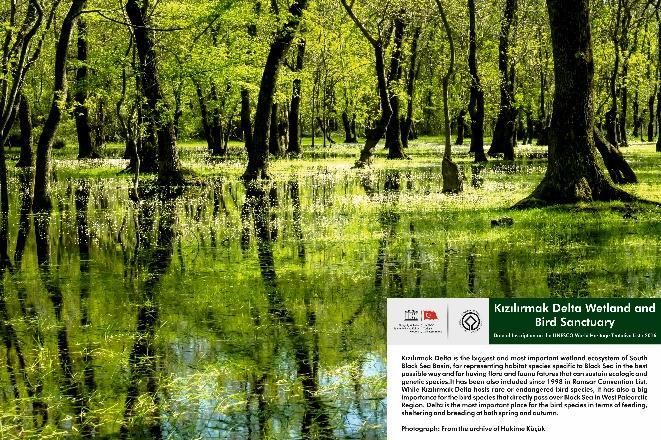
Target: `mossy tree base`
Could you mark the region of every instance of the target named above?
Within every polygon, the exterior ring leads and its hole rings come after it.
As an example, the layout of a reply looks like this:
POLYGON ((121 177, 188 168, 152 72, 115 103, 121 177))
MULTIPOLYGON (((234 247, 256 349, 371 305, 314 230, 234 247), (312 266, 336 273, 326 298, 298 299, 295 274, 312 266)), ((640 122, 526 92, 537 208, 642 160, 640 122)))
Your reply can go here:
POLYGON ((382 116, 376 129, 368 131, 368 135, 366 139, 365 144, 360 153, 360 157, 355 163, 353 168, 366 168, 370 166, 373 160, 373 152, 385 132, 386 126, 388 122, 386 119, 386 112, 382 116))
POLYGON ((271 177, 268 171, 268 167, 249 167, 244 173, 241 178, 242 181, 246 183, 255 182, 261 180, 271 180, 271 177))
POLYGON ((370 167, 372 163, 372 159, 370 158, 365 160, 361 159, 357 160, 352 168, 353 169, 363 169, 368 168, 370 167))
MULTIPOLYGON (((636 201, 635 197, 616 187, 599 161, 595 141, 594 104, 593 100, 594 68, 589 13, 589 0, 546 0, 549 12, 554 61, 555 88, 554 111, 549 130, 549 155, 547 171, 543 180, 530 196, 516 204, 514 208, 524 208, 597 201, 636 201)), ((604 161, 615 169, 612 162, 618 155, 613 151, 606 151, 604 161)), ((619 162, 616 170, 623 170, 619 162)), ((602 150, 608 150, 604 142, 602 150)))
POLYGON ((187 181, 182 171, 166 176, 159 176, 157 180, 157 184, 164 186, 181 186, 186 185, 187 181))
POLYGON ((84 155, 78 155, 77 159, 80 160, 89 160, 102 159, 103 157, 101 154, 94 150, 84 155))
POLYGON ((512 209, 520 209, 535 208, 547 206, 599 201, 610 202, 614 201, 631 202, 640 200, 634 196, 614 186, 607 179, 601 179, 591 182, 585 177, 568 180, 558 180, 545 177, 532 194, 514 205, 512 209))
POLYGON ((399 150, 389 151, 387 158, 387 159, 392 160, 407 160, 411 158, 400 148, 399 150))
POLYGON ((459 193, 463 191, 463 179, 458 166, 449 157, 444 157, 442 164, 443 193, 459 193))

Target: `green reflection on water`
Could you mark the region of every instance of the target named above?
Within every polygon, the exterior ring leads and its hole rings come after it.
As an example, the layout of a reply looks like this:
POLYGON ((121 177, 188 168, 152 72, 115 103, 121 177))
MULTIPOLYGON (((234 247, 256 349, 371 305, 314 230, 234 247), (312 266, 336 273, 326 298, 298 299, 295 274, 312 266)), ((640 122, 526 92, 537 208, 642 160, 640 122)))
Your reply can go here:
MULTIPOLYGON (((119 178, 90 179, 65 177, 54 185, 55 212, 48 218, 29 216, 29 175, 12 175, 10 247, 14 264, 4 271, 0 307, 2 345, 0 349, 0 437, 207 438, 384 438, 386 421, 385 298, 426 296, 538 297, 553 296, 659 296, 661 285, 660 249, 661 215, 658 210, 604 206, 510 212, 503 209, 529 191, 543 168, 537 160, 528 160, 513 166, 490 164, 485 169, 465 166, 470 185, 461 197, 442 196, 439 168, 411 163, 361 174, 341 167, 299 168, 294 172, 278 171, 273 182, 248 188, 233 178, 214 178, 208 185, 190 187, 173 195, 144 186, 141 205, 129 200, 129 181, 119 178), (491 227, 491 220, 511 215, 514 225, 491 227)), ((661 183, 658 172, 642 158, 639 166, 648 181, 647 193, 659 194, 661 183)))

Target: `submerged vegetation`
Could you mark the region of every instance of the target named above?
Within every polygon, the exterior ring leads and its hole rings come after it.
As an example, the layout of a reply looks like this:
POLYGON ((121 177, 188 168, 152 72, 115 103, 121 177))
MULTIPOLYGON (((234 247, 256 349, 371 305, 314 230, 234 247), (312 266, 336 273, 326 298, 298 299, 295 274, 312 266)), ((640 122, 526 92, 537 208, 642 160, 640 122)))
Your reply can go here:
MULTIPOLYGON (((23 217, 25 170, 10 173, 12 265, 6 273, 0 310, 3 326, 0 423, 3 437, 123 436, 133 438, 385 438, 385 298, 390 297, 647 297, 660 295, 661 212, 657 208, 613 203, 514 211, 507 208, 530 192, 545 170, 544 149, 519 146, 520 161, 474 165, 466 148, 457 149, 455 159, 467 178, 462 195, 443 195, 438 160, 444 146, 432 138, 411 144, 412 161, 390 163, 380 151, 370 171, 352 170, 351 149, 337 146, 324 158, 274 161, 271 182, 247 189, 241 179, 243 160, 201 164, 205 146, 191 144, 181 147, 183 166, 194 168, 202 184, 187 187, 181 194, 167 195, 145 180, 139 205, 130 199, 132 180, 123 174, 113 178, 125 162, 106 158, 92 167, 71 166, 73 158, 57 156, 51 222, 23 243, 32 219, 23 217), (49 261, 44 263, 44 246, 50 246, 49 261)), ((642 198, 660 198, 661 176, 653 145, 640 143, 625 151, 644 184, 626 188, 642 198)), ((304 144, 303 156, 313 152, 304 144)))
POLYGON ((649 297, 661 295, 661 128, 661 2, 644 0, 467 0, 203 0, 7 0, 0 10, 0 438, 79 438, 380 439, 386 437, 386 298, 395 297, 649 297))

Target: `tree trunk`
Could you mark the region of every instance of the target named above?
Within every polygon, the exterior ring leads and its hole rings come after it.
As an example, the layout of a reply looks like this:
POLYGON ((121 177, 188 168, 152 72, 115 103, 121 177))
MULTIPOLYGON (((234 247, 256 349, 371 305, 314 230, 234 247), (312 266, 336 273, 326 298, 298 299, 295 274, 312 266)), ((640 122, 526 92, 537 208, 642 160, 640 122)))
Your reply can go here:
MULTIPOLYGON (((134 174, 134 192, 135 200, 138 200, 137 191, 137 185, 139 180, 140 162, 137 128, 136 130, 137 121, 135 120, 136 106, 128 111, 126 119, 121 112, 126 98, 127 86, 127 78, 126 67, 122 67, 122 83, 120 97, 116 104, 115 110, 117 118, 125 143, 125 147, 123 157, 125 159, 129 159, 129 166, 123 171, 128 172, 132 171, 134 174)), ((130 44, 126 54, 132 49, 130 44)))
POLYGON ((406 149, 411 138, 411 132, 413 120, 415 82, 417 71, 418 42, 421 32, 421 27, 417 26, 415 29, 411 44, 411 52, 409 64, 409 68, 407 82, 407 92, 408 100, 406 117, 401 127, 401 131, 402 147, 406 149))
POLYGON ((619 122, 618 95, 617 79, 619 74, 620 66, 620 50, 619 31, 621 26, 622 16, 622 10, 623 4, 622 0, 618 0, 616 16, 612 38, 614 50, 614 60, 613 69, 610 78, 609 90, 611 101, 611 106, 606 115, 606 133, 608 142, 614 145, 619 145, 621 140, 619 136, 620 130, 619 122))
POLYGON ((210 151, 212 156, 217 157, 222 157, 226 156, 227 152, 225 147, 224 136, 224 132, 223 128, 222 123, 217 115, 213 115, 211 120, 210 133, 212 137, 213 141, 212 147, 210 151))
MULTIPOLYGON (((661 150, 660 149, 661 143, 661 86, 657 88, 656 106, 655 113, 656 128, 657 142, 657 151, 661 150)), ((654 127, 653 130, 654 132, 654 127)))
POLYGON ((19 171, 18 176, 21 204, 20 205, 20 211, 18 223, 18 227, 14 257, 15 270, 22 270, 22 262, 30 231, 31 218, 30 220, 33 191, 34 173, 32 169, 28 168, 19 171))
POLYGON ((243 87, 241 90, 241 108, 240 121, 243 138, 246 151, 250 154, 253 149, 251 115, 250 102, 249 91, 243 87))
MULTIPOLYGON (((301 96, 301 78, 298 77, 293 80, 292 89, 292 95, 289 116, 289 140, 287 152, 288 154, 296 156, 301 154, 300 112, 301 96)), ((295 72, 299 74, 303 70, 306 42, 303 40, 298 43, 295 68, 295 72)))
POLYGON ((471 118, 471 137, 470 152, 475 154, 475 162, 479 163, 488 161, 484 151, 484 93, 482 89, 479 75, 477 59, 477 41, 475 0, 468 0, 469 18, 469 55, 468 59, 469 71, 471 78, 470 97, 468 110, 471 118))
POLYGON ((489 155, 494 156, 499 154, 503 154, 505 160, 514 160, 514 149, 516 141, 516 110, 514 106, 514 70, 512 62, 510 59, 509 52, 511 41, 511 28, 514 21, 517 10, 517 0, 506 0, 505 7, 500 36, 499 49, 500 93, 500 107, 489 155))
POLYGON ((358 142, 358 140, 356 128, 356 115, 354 114, 353 113, 351 123, 351 127, 352 139, 353 139, 356 141, 354 142, 358 142))
POLYGON ((196 89, 200 110, 203 128, 208 149, 212 156, 220 157, 225 156, 226 152, 224 145, 222 124, 221 123, 218 109, 216 108, 210 113, 207 106, 207 99, 202 90, 201 85, 197 82, 195 82, 196 89))
MULTIPOLYGON (((211 150, 211 155, 215 157, 225 157, 227 154, 223 124, 221 118, 221 110, 225 105, 225 99, 219 102, 219 99, 215 83, 212 81, 210 88, 210 98, 213 103, 213 107, 210 115, 209 124, 210 133, 214 140, 213 146, 211 150)), ((232 89, 228 87, 227 94, 232 89)))
POLYGON ((210 128, 209 122, 208 109, 206 103, 206 97, 205 97, 200 84, 195 81, 196 91, 197 96, 200 109, 201 119, 204 133, 207 144, 208 150, 213 150, 215 142, 212 134, 210 128))
POLYGON ((655 96, 656 92, 649 97, 648 104, 649 120, 647 128, 647 138, 648 142, 652 142, 654 139, 654 134, 655 106, 654 107, 655 101, 655 96))
POLYGON ((355 164, 356 168, 364 167, 369 165, 372 159, 374 149, 380 140, 383 138, 392 115, 392 111, 388 94, 387 80, 385 70, 384 56, 382 42, 378 41, 373 46, 375 54, 375 63, 381 107, 381 116, 374 127, 366 130, 366 141, 361 151, 359 160, 355 164))
POLYGON ((391 61, 388 79, 388 91, 391 109, 392 113, 386 131, 386 139, 385 143, 388 150, 388 159, 402 159, 406 158, 403 149, 401 138, 400 113, 400 100, 397 91, 397 87, 402 75, 401 62, 402 64, 402 51, 405 26, 402 16, 406 11, 400 11, 394 20, 394 45, 391 57, 391 61))
POLYGON ((183 81, 180 79, 178 84, 174 91, 174 102, 175 104, 173 118, 173 125, 175 141, 179 140, 180 134, 180 119, 183 114, 182 103, 182 95, 183 81))
POLYGON ((526 144, 531 145, 532 145, 534 136, 535 135, 534 130, 534 125, 532 116, 532 112, 529 108, 526 112, 526 126, 527 138, 525 142, 526 144))
POLYGON ((635 90, 634 94, 634 98, 632 107, 633 113, 633 132, 632 134, 634 138, 638 137, 641 125, 641 121, 639 115, 639 99, 638 90, 635 90))
POLYGON ((661 87, 657 87, 656 104, 656 109, 654 112, 654 117, 656 124, 656 131, 652 127, 652 131, 656 133, 657 139, 656 143, 657 147, 657 151, 659 148, 659 144, 661 144, 661 87))
POLYGON ((460 193, 463 189, 463 181, 458 166, 452 161, 451 152, 451 126, 449 104, 449 87, 450 81, 454 73, 455 55, 454 41, 449 23, 441 0, 436 0, 450 48, 450 57, 448 69, 442 80, 443 107, 445 135, 445 145, 442 163, 443 193, 460 193))
POLYGON ((21 92, 18 117, 20 128, 20 154, 18 163, 15 165, 18 167, 30 167, 34 165, 33 149, 32 116, 31 107, 27 96, 21 92))
POLYGON ((523 116, 523 114, 521 110, 517 110, 516 125, 516 137, 515 142, 521 141, 525 143, 527 135, 526 129, 526 125, 524 125, 523 116))
MULTIPOLYGON (((211 111, 211 129, 214 139, 219 139, 215 144, 215 148, 211 150, 211 155, 217 157, 225 157, 227 154, 227 143, 225 140, 226 136, 230 129, 230 123, 223 129, 223 122, 221 118, 221 109, 225 107, 225 99, 224 97, 221 103, 218 98, 218 93, 216 89, 216 83, 212 81, 211 84, 211 99, 214 103, 213 108, 211 111)), ((225 92, 225 97, 228 95, 231 90, 231 86, 228 86, 225 92)))
POLYGON ((282 146, 280 142, 279 135, 279 106, 277 103, 273 103, 272 106, 270 123, 269 140, 269 153, 275 157, 279 157, 283 155, 283 151, 282 146))
POLYGON ((427 91, 425 98, 423 110, 423 119, 424 123, 421 132, 424 135, 428 135, 432 134, 433 128, 433 120, 435 116, 434 108, 435 106, 433 98, 433 94, 431 88, 432 84, 430 84, 430 87, 427 91))
POLYGON ((630 166, 623 157, 618 147, 609 143, 605 136, 596 128, 594 132, 595 145, 601 156, 612 180, 618 184, 630 184, 638 182, 636 175, 630 166))
POLYGON ((546 0, 549 13, 554 58, 555 86, 554 107, 550 130, 548 167, 545 176, 540 184, 529 197, 518 203, 516 207, 527 207, 554 204, 575 203, 581 201, 589 201, 634 200, 633 196, 615 187, 605 173, 597 158, 594 140, 594 118, 593 95, 594 64, 593 59, 589 12, 589 0, 546 0))
MULTIPOLYGON (((16 19, 17 7, 17 2, 13 0, 10 9, 9 17, 4 17, 6 28, 6 37, 2 46, 2 62, 0 68, 0 75, 3 79, 0 94, 0 146, 4 146, 15 118, 26 73, 41 49, 41 39, 31 57, 28 53, 31 41, 39 29, 43 21, 43 10, 38 0, 28 0, 25 12, 25 18, 19 30, 19 26, 16 19), (19 31, 14 35, 13 30, 19 31)), ((0 155, 4 161, 4 150, 0 155)))
POLYGON ((627 62, 625 61, 622 74, 624 82, 623 86, 621 88, 621 114, 619 120, 619 127, 620 143, 619 147, 628 147, 627 128, 628 104, 628 89, 626 85, 628 70, 627 62))
POLYGON ((136 101, 137 123, 135 128, 137 153, 138 160, 131 162, 131 169, 135 171, 134 164, 139 164, 138 172, 151 173, 156 173, 158 170, 158 154, 156 144, 156 138, 153 120, 149 117, 150 111, 142 93, 141 81, 137 59, 137 55, 134 48, 133 55, 132 69, 135 73, 136 101))
POLYGON ((96 118, 96 123, 93 131, 94 135, 93 142, 93 148, 97 155, 101 156, 100 152, 106 140, 106 134, 105 136, 107 122, 106 117, 106 101, 105 97, 101 96, 98 103, 97 107, 96 118))
POLYGON ((68 49, 75 21, 87 3, 87 0, 73 0, 70 9, 62 22, 62 26, 56 47, 54 77, 53 98, 48 116, 45 122, 38 142, 37 149, 33 211, 37 213, 51 211, 52 203, 50 195, 51 161, 52 144, 62 116, 62 111, 65 105, 67 93, 66 62, 68 49))
POLYGON ((611 108, 607 111, 605 115, 606 135, 607 141, 616 146, 619 142, 619 127, 616 110, 614 108, 611 104, 611 108))
POLYGON ((324 148, 326 145, 326 141, 332 145, 336 144, 335 140, 332 137, 330 124, 328 120, 324 121, 319 117, 316 118, 317 123, 322 131, 322 135, 324 144, 324 148))
POLYGON ((345 134, 345 138, 344 143, 356 143, 357 141, 353 134, 352 129, 351 120, 350 122, 346 109, 342 114, 342 119, 343 127, 345 134))
POLYGON ((359 160, 355 163, 354 168, 360 168, 370 165, 374 149, 385 133, 392 115, 392 111, 388 87, 388 81, 385 70, 384 53, 384 43, 381 34, 376 38, 370 34, 354 13, 351 5, 347 4, 347 0, 340 0, 343 6, 352 20, 356 25, 363 35, 373 47, 375 55, 375 67, 377 79, 377 86, 381 110, 381 115, 374 128, 365 129, 366 141, 361 151, 359 160))
POLYGON ((465 123, 466 110, 462 109, 458 115, 456 119, 457 127, 457 138, 455 144, 458 145, 463 145, 464 141, 464 134, 465 130, 466 122, 465 123))
MULTIPOLYGON (((548 145, 548 128, 549 123, 546 110, 546 88, 547 82, 546 65, 543 65, 541 69, 540 78, 540 101, 539 118, 537 132, 537 146, 543 146, 548 145)), ((543 52, 545 61, 548 61, 548 53, 544 48, 543 52)))
POLYGON ((281 118, 279 123, 277 132, 282 155, 286 154, 289 148, 288 144, 289 142, 289 116, 288 107, 285 105, 283 114, 281 114, 281 118))
MULTIPOLYGON (((659 132, 657 141, 656 146, 656 151, 661 153, 661 87, 657 85, 657 108, 656 115, 658 131, 659 132)), ((661 81, 661 18, 657 14, 658 28, 657 34, 658 44, 657 43, 658 50, 658 74, 660 83, 661 81)), ((652 128, 650 131, 653 135, 653 130, 652 114, 650 111, 650 124, 652 128)), ((653 98, 651 98, 650 101, 651 102, 653 98)))
POLYGON ((181 171, 173 122, 168 116, 168 105, 163 94, 157 68, 157 58, 154 46, 153 32, 149 29, 142 11, 136 0, 127 0, 126 11, 131 24, 139 59, 139 69, 142 92, 146 100, 149 121, 153 124, 151 128, 156 131, 156 140, 158 155, 158 183, 168 185, 176 185, 183 183, 183 176, 181 171))
POLYGON ((85 159, 98 158, 99 156, 94 150, 91 133, 91 128, 89 120, 89 109, 87 105, 88 93, 88 69, 87 64, 88 56, 87 23, 83 17, 79 17, 77 21, 78 38, 77 39, 77 60, 79 65, 76 71, 76 79, 74 99, 75 103, 75 119, 78 142, 78 159, 85 159))
POLYGON ((242 179, 248 181, 256 180, 260 178, 268 178, 269 140, 271 113, 278 75, 285 54, 290 47, 300 23, 303 12, 309 0, 294 0, 289 9, 289 18, 282 28, 278 30, 270 46, 261 81, 254 121, 254 130, 252 139, 253 145, 248 152, 248 164, 242 179))

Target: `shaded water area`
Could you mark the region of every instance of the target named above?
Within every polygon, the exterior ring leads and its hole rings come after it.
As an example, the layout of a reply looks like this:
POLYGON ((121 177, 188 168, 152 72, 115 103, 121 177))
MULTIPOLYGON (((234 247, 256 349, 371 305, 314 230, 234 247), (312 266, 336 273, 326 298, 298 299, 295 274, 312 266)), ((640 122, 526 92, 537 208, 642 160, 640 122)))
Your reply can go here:
POLYGON ((442 196, 439 168, 406 165, 364 173, 324 167, 289 174, 277 172, 273 183, 247 188, 235 178, 220 178, 170 194, 144 185, 140 204, 130 200, 128 178, 60 178, 54 185, 54 211, 49 218, 29 215, 29 176, 18 174, 11 176, 10 268, 5 269, 0 298, 0 438, 96 437, 100 438, 385 439, 386 419, 386 297, 478 297, 657 296, 661 294, 661 216, 658 211, 632 212, 626 207, 509 212, 502 201, 525 193, 539 177, 540 165, 534 161, 514 170, 494 164, 485 169, 468 167, 467 193, 460 197, 442 196), (492 227, 491 220, 508 215, 515 224, 492 227), (512 178, 514 172, 528 175, 522 182, 512 178))

